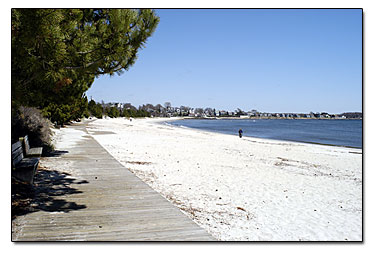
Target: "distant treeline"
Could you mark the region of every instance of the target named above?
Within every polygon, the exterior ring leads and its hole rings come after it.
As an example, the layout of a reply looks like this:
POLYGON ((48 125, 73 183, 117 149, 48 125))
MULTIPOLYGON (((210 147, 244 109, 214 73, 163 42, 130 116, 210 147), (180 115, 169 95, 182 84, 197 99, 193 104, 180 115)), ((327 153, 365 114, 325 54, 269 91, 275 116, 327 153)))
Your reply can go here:
POLYGON ((119 108, 113 104, 96 103, 93 99, 91 99, 88 104, 88 109, 87 113, 93 116, 98 118, 102 118, 104 115, 112 118, 123 117, 134 117, 132 118, 141 117, 149 117, 151 116, 150 112, 148 112, 142 109, 138 109, 133 106, 131 106, 128 108, 119 108))
POLYGON ((260 112, 256 110, 244 111, 239 108, 233 111, 219 110, 210 107, 204 108, 194 108, 187 106, 173 107, 170 102, 165 102, 164 105, 159 104, 155 105, 149 104, 145 104, 138 106, 138 109, 129 103, 111 103, 113 102, 106 103, 103 101, 97 104, 92 99, 89 103, 93 105, 89 110, 91 114, 99 118, 104 114, 110 117, 180 117, 205 118, 224 117, 252 118, 289 119, 297 119, 295 118, 308 119, 362 119, 362 112, 348 112, 340 114, 331 114, 326 112, 316 113, 311 112, 309 113, 276 113, 260 112), (94 106, 99 106, 98 113, 95 113, 94 106))
POLYGON ((342 116, 340 117, 345 116, 346 118, 353 119, 358 119, 362 118, 362 115, 364 115, 360 112, 346 112, 348 113, 343 113, 338 116, 342 116))

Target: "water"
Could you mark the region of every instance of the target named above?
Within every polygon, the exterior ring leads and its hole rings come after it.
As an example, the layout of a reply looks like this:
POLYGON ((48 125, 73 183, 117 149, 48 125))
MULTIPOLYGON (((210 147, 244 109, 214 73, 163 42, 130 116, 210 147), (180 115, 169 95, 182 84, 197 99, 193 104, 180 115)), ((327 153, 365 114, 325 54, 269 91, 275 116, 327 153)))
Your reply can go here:
POLYGON ((187 119, 167 122, 168 124, 192 128, 223 133, 237 135, 240 128, 243 130, 243 136, 247 136, 271 139, 315 143, 351 147, 362 148, 362 120, 316 120, 308 119, 304 120, 274 119, 238 119, 240 120, 232 119, 204 120, 200 119, 187 119))

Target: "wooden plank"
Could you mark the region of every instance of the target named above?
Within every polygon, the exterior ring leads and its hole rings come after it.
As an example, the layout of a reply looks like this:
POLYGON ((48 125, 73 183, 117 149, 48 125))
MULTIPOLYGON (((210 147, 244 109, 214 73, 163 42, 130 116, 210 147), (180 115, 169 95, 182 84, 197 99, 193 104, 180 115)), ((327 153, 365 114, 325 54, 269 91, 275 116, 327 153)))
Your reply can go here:
POLYGON ((28 135, 27 135, 24 137, 19 139, 23 141, 24 147, 25 155, 29 157, 40 157, 42 153, 43 148, 41 147, 36 147, 32 148, 30 147, 28 135))
POLYGON ((23 158, 16 166, 16 168, 36 168, 39 162, 39 158, 23 158))
POLYGON ((12 152, 13 152, 20 147, 22 147, 22 145, 20 141, 16 141, 18 142, 13 143, 11 147, 12 152))
POLYGON ((15 142, 17 143, 12 144, 12 166, 14 167, 24 158, 23 153, 22 145, 20 141, 15 142))
POLYGON ((43 148, 41 147, 36 147, 34 148, 30 148, 27 153, 28 156, 41 156, 43 148))
POLYGON ((28 135, 26 135, 23 140, 24 141, 25 153, 26 154, 30 153, 29 152, 30 146, 29 144, 28 135))
MULTIPOLYGON (((58 196, 50 196, 42 210, 37 207, 35 211, 16 219, 13 223, 19 227, 12 236, 12 241, 144 241, 162 241, 215 240, 207 232, 190 219, 175 206, 125 168, 91 137, 87 133, 84 124, 78 124, 70 128, 82 131, 84 139, 74 146, 63 149, 68 154, 40 159, 43 165, 57 173, 55 181, 51 178, 48 186, 52 192, 56 192, 58 196), (64 176, 64 169, 68 170, 68 175, 64 176), (68 190, 66 194, 60 194, 64 189, 68 190), (58 173, 62 174, 58 182, 58 173), (68 189, 74 189, 70 195, 68 189)), ((44 182, 39 182, 41 186, 44 182)))
POLYGON ((159 229, 155 228, 147 230, 136 230, 135 233, 130 230, 113 230, 98 226, 90 227, 89 233, 85 233, 84 231, 66 231, 56 236, 50 231, 39 231, 24 237, 24 240, 31 240, 35 237, 37 237, 41 240, 53 240, 51 241, 64 240, 70 241, 77 240, 104 241, 123 241, 124 239, 128 241, 133 241, 137 240, 142 241, 146 240, 151 241, 159 240, 164 241, 184 241, 185 238, 190 240, 203 241, 212 241, 211 237, 205 235, 205 232, 201 230, 196 230, 189 227, 179 227, 159 229))

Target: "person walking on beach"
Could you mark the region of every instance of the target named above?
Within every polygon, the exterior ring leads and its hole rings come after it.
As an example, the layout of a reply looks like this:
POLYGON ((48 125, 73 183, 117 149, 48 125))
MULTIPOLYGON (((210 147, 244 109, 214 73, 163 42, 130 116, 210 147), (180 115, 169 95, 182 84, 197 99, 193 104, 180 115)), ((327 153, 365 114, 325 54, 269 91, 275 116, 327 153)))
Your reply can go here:
POLYGON ((239 129, 238 133, 239 131, 239 137, 242 138, 242 133, 243 133, 242 129, 239 129))

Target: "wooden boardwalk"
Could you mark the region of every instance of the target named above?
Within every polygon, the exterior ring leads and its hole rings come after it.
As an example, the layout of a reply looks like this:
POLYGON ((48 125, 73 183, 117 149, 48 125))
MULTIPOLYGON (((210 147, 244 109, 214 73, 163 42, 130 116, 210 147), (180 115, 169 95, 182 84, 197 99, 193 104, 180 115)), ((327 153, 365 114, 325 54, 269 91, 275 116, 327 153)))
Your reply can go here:
POLYGON ((46 166, 46 170, 39 170, 35 181, 37 185, 36 191, 39 201, 32 204, 33 210, 16 218, 12 224, 12 241, 211 241, 215 239, 185 215, 177 208, 133 174, 116 160, 86 132, 86 123, 80 123, 68 127, 84 136, 76 144, 60 148, 55 156, 41 158, 41 167, 46 166))

